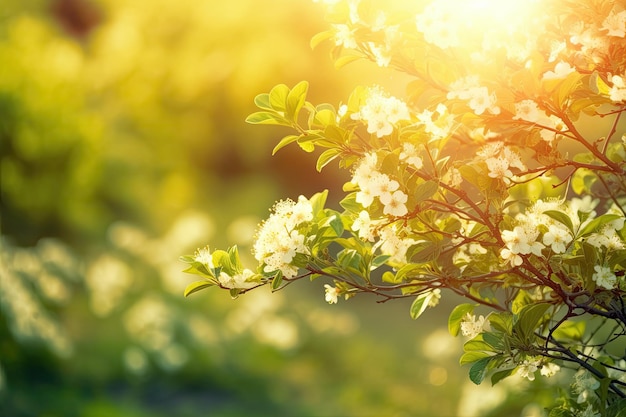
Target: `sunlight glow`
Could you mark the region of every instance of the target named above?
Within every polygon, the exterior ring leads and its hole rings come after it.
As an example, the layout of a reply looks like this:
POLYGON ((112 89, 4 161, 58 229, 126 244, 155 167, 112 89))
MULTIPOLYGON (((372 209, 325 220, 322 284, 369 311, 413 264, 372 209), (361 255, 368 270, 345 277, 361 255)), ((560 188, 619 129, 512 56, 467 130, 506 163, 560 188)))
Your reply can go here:
POLYGON ((457 47, 474 48, 478 46, 488 49, 495 46, 499 46, 513 38, 520 40, 532 36, 532 27, 541 27, 539 21, 541 14, 537 12, 537 7, 541 0, 510 0, 506 1, 498 0, 441 0, 432 2, 425 7, 422 13, 417 16, 417 28, 424 34, 427 41, 445 49, 449 47, 457 47))
POLYGON ((510 0, 506 1, 498 0, 471 0, 469 1, 454 1, 452 2, 458 15, 465 19, 475 22, 479 26, 486 25, 491 28, 500 26, 504 28, 521 23, 521 19, 532 15, 532 10, 539 0, 510 0))

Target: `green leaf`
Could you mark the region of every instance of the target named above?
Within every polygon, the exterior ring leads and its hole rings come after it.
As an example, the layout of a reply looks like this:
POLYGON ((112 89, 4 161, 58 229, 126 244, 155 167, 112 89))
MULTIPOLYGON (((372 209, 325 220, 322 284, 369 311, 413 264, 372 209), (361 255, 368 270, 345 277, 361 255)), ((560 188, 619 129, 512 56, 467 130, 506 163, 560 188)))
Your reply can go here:
POLYGON ((569 410, 565 408, 560 407, 558 408, 551 409, 548 417, 574 417, 575 415, 569 410))
POLYGON ((385 271, 382 276, 382 281, 394 284, 400 282, 400 281, 396 279, 396 277, 394 273, 390 271, 385 271))
POLYGON ((493 359, 495 357, 486 357, 479 360, 470 368, 469 373, 469 377, 472 382, 478 385, 483 381, 487 373, 489 364, 493 359))
POLYGON ((481 334, 481 335, 483 339, 491 348, 499 350, 503 349, 504 345, 502 335, 498 335, 494 333, 490 332, 485 332, 481 334))
POLYGON ((291 120, 297 121, 299 113, 306 100, 306 96, 308 91, 308 87, 309 85, 307 81, 301 81, 292 88, 289 92, 286 99, 286 110, 285 108, 286 117, 291 120))
POLYGON ((314 143, 312 142, 298 142, 299 147, 306 152, 309 153, 313 152, 315 149, 314 143))
POLYGON ((427 308, 429 303, 433 296, 433 291, 429 291, 421 294, 416 297, 416 298, 413 302, 410 309, 410 315, 412 319, 416 319, 420 317, 427 308))
POLYGON ((419 202, 430 198, 437 192, 438 188, 438 184, 434 181, 427 181, 422 184, 418 186, 416 190, 412 194, 413 198, 419 202))
POLYGON ((336 123, 336 115, 334 111, 327 108, 323 108, 316 111, 313 120, 313 124, 320 125, 324 127, 330 126, 334 126, 336 123))
POLYGON ((476 362, 482 359, 490 358, 494 355, 488 352, 482 351, 469 351, 471 352, 466 352, 460 357, 459 364, 462 366, 467 364, 476 362))
POLYGON ((515 370, 515 368, 511 368, 513 369, 504 370, 496 372, 492 375, 491 380, 492 386, 496 384, 500 381, 511 375, 515 370))
POLYGON ((232 274, 234 267, 230 262, 229 255, 227 251, 221 250, 215 250, 212 254, 213 265, 217 266, 221 266, 225 268, 228 274, 232 274))
POLYGON ((547 303, 538 303, 524 306, 520 311, 518 320, 513 327, 517 329, 525 341, 532 341, 534 338, 534 333, 537 328, 543 319, 547 310, 551 305, 547 303))
POLYGON ((578 233, 577 237, 581 237, 598 231, 606 224, 615 220, 622 218, 622 216, 615 214, 605 214, 596 218, 591 221, 578 233))
POLYGON ((310 43, 310 47, 313 49, 317 47, 320 43, 335 36, 335 31, 331 30, 327 30, 316 34, 311 38, 310 43))
POLYGON ((607 410, 607 415, 609 416, 620 417, 626 417, 626 399, 623 399, 623 398, 616 401, 609 406, 607 410))
POLYGON ((415 277, 419 272, 423 272, 423 266, 419 264, 411 263, 404 265, 397 271, 396 276, 397 281, 408 281, 415 277), (407 276, 410 278, 407 280, 407 276))
POLYGON ((280 287, 283 281, 283 275, 281 271, 278 271, 272 280, 271 285, 271 290, 274 291, 275 291, 281 288, 280 287))
POLYGON ((289 144, 298 140, 299 136, 295 135, 289 135, 285 137, 273 148, 272 155, 276 154, 276 152, 289 144))
POLYGON ((548 210, 543 212, 543 214, 545 214, 564 225, 569 229, 572 234, 574 234, 574 227, 572 222, 570 216, 560 211, 554 210, 548 210))
POLYGON ((391 257, 390 255, 378 255, 372 260, 371 264, 372 268, 376 268, 381 266, 385 264, 391 257))
POLYGON ((609 96, 610 94, 611 87, 597 74, 599 73, 595 73, 593 74, 592 75, 592 81, 594 81, 598 92, 600 95, 609 96))
POLYGON ((335 236, 338 237, 342 235, 344 230, 343 222, 339 213, 333 212, 336 214, 334 214, 330 217, 325 225, 331 227, 333 231, 335 236))
POLYGON ((289 126, 291 125, 286 119, 279 114, 274 112, 266 111, 261 111, 250 114, 245 120, 247 123, 254 124, 277 125, 289 126))
POLYGON ((279 84, 272 88, 269 94, 269 101, 271 108, 277 111, 281 112, 285 112, 287 107, 286 106, 287 98, 289 94, 289 88, 284 84, 279 84))
POLYGON ((577 195, 590 192, 593 185, 597 180, 597 176, 594 172, 589 169, 585 168, 579 168, 574 174, 571 181, 572 189, 577 195))
POLYGON ((511 335, 513 327, 513 317, 511 313, 507 312, 500 313, 493 313, 488 316, 490 325, 493 329, 503 333, 507 335, 511 335))
POLYGON ((212 287, 210 286, 215 286, 216 284, 210 281, 204 280, 202 281, 196 281, 192 283, 187 286, 184 292, 184 297, 187 297, 192 294, 205 288, 212 287))
POLYGON ((336 148, 328 149, 321 154, 317 160, 316 169, 319 172, 329 163, 341 154, 341 150, 336 148))
POLYGON ((179 260, 185 263, 191 264, 192 263, 196 262, 196 260, 195 256, 189 255, 184 255, 179 257, 179 260))
POLYGON ((482 339, 482 334, 478 334, 475 338, 468 341, 462 346, 465 352, 477 351, 484 352, 488 352, 495 353, 493 347, 488 343, 482 339))
POLYGON ((553 333, 553 337, 558 340, 566 339, 571 340, 577 341, 581 341, 583 336, 584 336, 586 325, 585 321, 573 321, 569 320, 562 323, 553 333))
POLYGON ((239 254, 237 245, 233 245, 235 246, 230 247, 228 251, 229 257, 231 263, 234 267, 235 271, 235 273, 240 273, 242 272, 244 268, 242 263, 241 262, 239 254))
POLYGON ((339 203, 346 211, 357 214, 361 212, 363 208, 360 203, 356 202, 356 192, 355 194, 354 192, 349 194, 339 203))
POLYGON ((258 95, 257 95, 254 100, 255 105, 260 108, 266 110, 273 110, 271 106, 270 101, 269 94, 267 93, 263 93, 258 95))
POLYGON ((449 333, 453 336, 457 336, 460 330, 460 326, 463 319, 466 314, 471 314, 475 308, 475 304, 469 304, 461 304, 456 306, 451 313, 448 320, 448 327, 449 333))
POLYGON ((324 190, 313 195, 309 200, 311 204, 314 217, 315 216, 324 210, 325 205, 328 195, 328 190, 324 190))
POLYGON ((354 249, 346 249, 339 252, 337 256, 337 261, 338 265, 347 270, 363 275, 365 271, 362 270, 363 264, 363 259, 361 255, 354 249))
POLYGON ((351 55, 344 55, 335 60, 334 66, 338 69, 343 67, 348 64, 363 58, 361 57, 363 56, 350 54, 351 55))

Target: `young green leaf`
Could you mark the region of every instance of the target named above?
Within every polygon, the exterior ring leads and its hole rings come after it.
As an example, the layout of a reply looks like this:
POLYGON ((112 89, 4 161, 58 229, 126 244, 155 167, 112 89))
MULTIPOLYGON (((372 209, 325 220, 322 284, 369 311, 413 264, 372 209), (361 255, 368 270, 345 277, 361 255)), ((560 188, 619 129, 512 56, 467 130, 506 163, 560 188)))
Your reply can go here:
POLYGON ((284 84, 279 84, 272 88, 269 94, 269 102, 272 109, 279 112, 286 112, 286 103, 289 92, 289 88, 284 84))
POLYGON ((548 210, 543 212, 544 214, 561 223, 567 227, 569 229, 572 234, 574 234, 574 227, 571 219, 570 216, 560 211, 554 210, 548 210))
POLYGON ((207 280, 202 280, 204 281, 196 281, 188 285, 187 286, 184 292, 184 297, 187 297, 192 294, 205 288, 206 288, 217 285, 215 283, 207 280))
POLYGON ((278 151, 279 150, 293 142, 297 141, 300 137, 296 135, 289 135, 287 136, 286 136, 274 147, 272 151, 272 155, 275 155, 278 151))
POLYGON ((411 306, 410 310, 410 314, 412 319, 416 319, 422 315, 427 308, 430 301, 434 295, 432 291, 428 291, 417 296, 411 306))
POLYGON ((469 370, 469 377, 471 381, 477 385, 481 384, 485 377, 488 371, 488 366, 494 358, 493 356, 489 357, 486 357, 477 361, 469 370))
POLYGON ((520 311, 518 320, 515 324, 514 327, 520 334, 525 341, 532 341, 534 338, 534 334, 537 328, 544 318, 546 311, 551 305, 547 303, 538 303, 524 306, 520 311))
POLYGON ((269 111, 261 111, 250 114, 245 120, 247 123, 254 124, 276 125, 291 126, 290 122, 279 114, 275 112, 269 111))
POLYGON ((316 169, 319 172, 329 163, 336 158, 341 154, 341 150, 336 148, 328 149, 321 154, 317 160, 316 169))
POLYGON ((455 307, 451 313, 448 320, 448 327, 449 333, 453 336, 457 336, 460 330, 461 323, 465 315, 469 313, 470 314, 474 311, 475 304, 460 304, 455 307))
POLYGON ((299 113, 305 102, 309 84, 305 81, 301 81, 295 86, 289 92, 286 98, 285 105, 285 116, 290 120, 297 122, 299 113))

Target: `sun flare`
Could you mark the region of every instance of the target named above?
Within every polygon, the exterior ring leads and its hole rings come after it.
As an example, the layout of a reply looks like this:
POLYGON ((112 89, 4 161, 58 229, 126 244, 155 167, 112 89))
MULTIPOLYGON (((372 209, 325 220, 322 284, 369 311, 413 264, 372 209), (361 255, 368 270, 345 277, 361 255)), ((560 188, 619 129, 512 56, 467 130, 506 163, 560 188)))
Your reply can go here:
POLYGON ((542 27, 539 20, 541 15, 536 9, 541 0, 512 0, 508 1, 496 0, 444 0, 432 2, 425 7, 422 13, 417 16, 417 28, 424 33, 426 40, 443 48, 454 47, 472 48, 476 44, 486 47, 490 45, 506 43, 512 39, 526 38, 532 35, 533 29, 542 27))

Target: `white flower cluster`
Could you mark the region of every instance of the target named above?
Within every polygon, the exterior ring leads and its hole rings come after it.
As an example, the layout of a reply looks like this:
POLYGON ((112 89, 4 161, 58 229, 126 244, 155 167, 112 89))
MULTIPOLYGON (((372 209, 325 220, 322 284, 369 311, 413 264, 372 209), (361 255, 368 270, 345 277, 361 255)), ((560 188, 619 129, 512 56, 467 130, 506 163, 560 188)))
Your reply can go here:
MULTIPOLYGON (((248 289, 260 284, 255 278, 258 276, 254 272, 249 269, 245 269, 241 272, 232 276, 223 271, 217 276, 217 281, 221 287, 231 289, 248 289)), ((204 265, 208 270, 214 270, 215 266, 213 260, 213 256, 208 245, 197 250, 194 255, 194 260, 204 265)))
POLYGON ((404 161, 410 165, 414 168, 420 170, 423 166, 423 161, 419 154, 417 149, 414 144, 406 142, 403 145, 403 149, 400 154, 400 160, 404 161))
POLYGON ((451 84, 447 97, 449 100, 456 99, 467 101, 468 106, 473 110, 476 115, 480 115, 487 111, 492 114, 496 115, 500 113, 500 109, 497 105, 497 98, 495 92, 490 93, 487 87, 480 85, 478 76, 467 76, 456 81, 451 84))
POLYGON ((222 271, 218 277, 219 282, 221 287, 225 288, 234 289, 234 288, 241 289, 248 289, 260 284, 252 279, 256 274, 249 269, 244 269, 241 273, 231 276, 223 271, 222 271))
MULTIPOLYGON (((518 214, 515 218, 517 225, 511 230, 502 230, 501 236, 505 246, 499 255, 513 266, 519 266, 524 261, 520 255, 534 254, 541 257, 543 249, 547 248, 556 254, 566 253, 574 239, 571 231, 563 224, 546 215, 545 211, 558 211, 568 216, 571 221, 574 230, 579 230, 594 219, 596 214, 593 210, 596 202, 587 197, 582 199, 574 199, 567 201, 554 200, 548 201, 538 200, 527 212, 518 214), (578 213, 586 213, 586 219, 581 223, 578 213)), ((617 232, 624 228, 624 218, 619 218, 608 223, 599 231, 586 236, 586 242, 598 249, 604 248, 608 251, 626 249, 626 244, 617 232)), ((598 286, 609 290, 615 288, 618 283, 617 276, 610 267, 603 265, 595 265, 592 278, 598 286)), ((613 211, 618 212, 613 207, 609 212, 613 211)))
POLYGON ((485 161, 489 172, 488 177, 500 179, 508 183, 513 176, 512 168, 516 168, 522 171, 526 170, 526 167, 523 163, 519 154, 518 154, 509 147, 504 145, 502 142, 491 142, 484 146, 477 152, 477 156, 485 161))
POLYGON ((565 130, 565 125, 561 119, 553 115, 549 115, 544 111, 540 110, 537 103, 529 98, 515 104, 516 113, 513 119, 526 121, 536 125, 542 129, 540 133, 542 139, 550 144, 554 139, 558 132, 565 130))
POLYGON ((358 232, 359 238, 372 243, 375 239, 376 233, 376 227, 381 222, 373 221, 370 217, 369 212, 365 210, 362 210, 354 221, 351 227, 351 230, 358 232))
POLYGON ((626 80, 621 76, 617 75, 613 75, 610 80, 613 84, 609 91, 609 98, 614 102, 619 103, 626 102, 626 80))
POLYGON ((526 378, 532 382, 535 378, 535 371, 540 370, 540 375, 548 377, 555 375, 560 369, 558 365, 552 362, 544 363, 541 357, 532 357, 524 359, 522 363, 518 365, 517 372, 521 377, 526 378))
POLYGON ((368 133, 374 134, 378 137, 389 135, 393 132, 394 125, 403 120, 410 120, 410 114, 407 106, 403 101, 392 96, 388 96, 378 87, 373 87, 368 90, 368 95, 363 106, 361 106, 358 112, 351 115, 352 120, 364 120, 367 124, 367 129, 368 133))
POLYGON ((626 10, 623 10, 618 13, 613 10, 612 9, 610 13, 605 19, 602 25, 601 30, 606 31, 608 36, 619 37, 623 38, 626 37, 626 10))
POLYGON ((484 331, 489 329, 489 320, 482 315, 478 316, 478 318, 473 314, 466 313, 461 321, 460 328, 462 335, 472 339, 484 331))
POLYGON ((413 238, 402 237, 403 232, 395 222, 379 230, 380 241, 375 246, 375 248, 380 247, 382 253, 390 256, 389 262, 394 263, 403 264, 407 261, 406 257, 408 249, 417 243, 413 238))
POLYGON ((297 227, 304 223, 313 219, 312 204, 304 196, 300 196, 297 203, 291 200, 284 200, 277 203, 273 208, 273 212, 268 219, 263 222, 258 232, 253 248, 253 252, 257 260, 265 265, 264 272, 271 272, 280 270, 285 277, 290 278, 297 274, 298 268, 290 264, 297 253, 308 254, 308 249, 305 244, 305 235, 298 231, 297 227))
POLYGON ((454 125, 454 118, 449 114, 448 109, 444 104, 439 103, 434 111, 426 110, 416 115, 419 122, 425 126, 426 133, 430 134, 432 139, 442 139, 448 137, 454 125))
POLYGON ((593 273, 592 278, 596 283, 599 286, 609 290, 615 288, 617 282, 617 278, 616 276, 609 267, 598 265, 594 266, 595 273, 593 273))
POLYGON ((456 47, 460 45, 460 35, 456 25, 451 23, 454 19, 454 14, 450 8, 440 7, 437 2, 433 2, 425 7, 424 12, 416 16, 416 26, 418 31, 424 34, 424 39, 429 43, 444 49, 452 47, 456 47))
POLYGON ((594 391, 600 387, 600 382, 595 378, 588 371, 580 369, 575 375, 574 380, 572 387, 574 393, 578 394, 577 403, 581 404, 587 401, 594 396, 595 392, 594 391))
POLYGON ((523 260, 520 255, 533 254, 540 257, 544 248, 548 247, 555 253, 564 253, 573 238, 568 228, 560 223, 543 213, 550 210, 565 212, 571 218, 573 223, 577 221, 578 217, 577 212, 572 212, 572 208, 579 210, 586 210, 581 204, 579 199, 573 199, 574 203, 568 204, 560 200, 546 201, 538 200, 527 212, 516 215, 517 226, 512 230, 502 230, 501 235, 502 239, 505 244, 505 248, 501 250, 500 256, 513 266, 520 266, 523 260), (542 240, 538 241, 542 230, 544 231, 542 240))
POLYGON ((370 206, 376 197, 384 206, 384 214, 392 216, 399 217, 406 215, 408 212, 406 205, 408 199, 408 195, 399 189, 400 184, 395 180, 391 179, 388 175, 377 171, 377 155, 374 153, 369 153, 362 158, 354 172, 353 177, 351 182, 360 188, 356 195, 356 201, 366 208, 370 206))
POLYGON ((543 74, 542 79, 545 80, 558 80, 566 78, 570 74, 576 71, 570 64, 565 62, 561 60, 555 66, 554 71, 548 71, 543 74))

